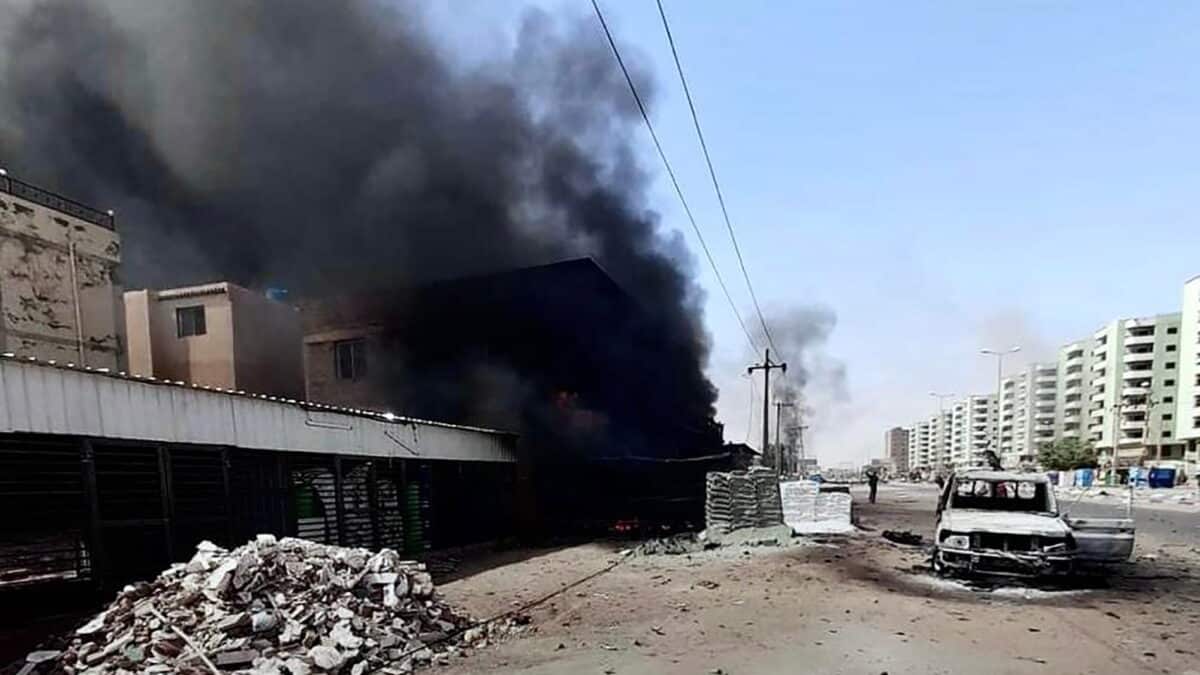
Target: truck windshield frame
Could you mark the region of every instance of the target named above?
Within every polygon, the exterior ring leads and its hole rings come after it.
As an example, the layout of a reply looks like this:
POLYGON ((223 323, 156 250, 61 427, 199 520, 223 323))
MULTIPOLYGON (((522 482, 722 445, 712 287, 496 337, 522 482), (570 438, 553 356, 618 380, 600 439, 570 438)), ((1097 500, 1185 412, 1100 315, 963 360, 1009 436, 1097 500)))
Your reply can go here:
POLYGON ((1052 492, 1048 483, 1022 480, 1002 480, 958 479, 950 496, 950 507, 956 509, 963 509, 1057 514, 1052 492))

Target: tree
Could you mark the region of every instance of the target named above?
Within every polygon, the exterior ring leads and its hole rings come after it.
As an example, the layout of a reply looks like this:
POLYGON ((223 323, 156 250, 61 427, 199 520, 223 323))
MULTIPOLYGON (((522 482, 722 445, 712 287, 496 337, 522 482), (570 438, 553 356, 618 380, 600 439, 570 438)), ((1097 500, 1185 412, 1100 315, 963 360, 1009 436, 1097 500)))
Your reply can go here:
POLYGON ((1089 445, 1085 444, 1079 438, 1065 438, 1042 444, 1039 450, 1038 459, 1043 468, 1047 470, 1067 471, 1082 468, 1095 468, 1098 464, 1096 451, 1089 445))

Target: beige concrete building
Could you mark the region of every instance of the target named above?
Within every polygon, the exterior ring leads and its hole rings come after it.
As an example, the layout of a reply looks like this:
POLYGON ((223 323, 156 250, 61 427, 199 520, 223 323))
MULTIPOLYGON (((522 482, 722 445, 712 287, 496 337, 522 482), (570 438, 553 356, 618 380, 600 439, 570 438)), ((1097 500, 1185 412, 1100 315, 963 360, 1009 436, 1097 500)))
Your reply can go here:
POLYGON ((46 360, 116 370, 124 368, 124 346, 119 269, 121 247, 112 212, 102 212, 18 180, 0 171, 0 351, 46 360))
POLYGON ((129 371, 134 374, 228 389, 299 399, 304 396, 301 326, 298 309, 227 282, 170 289, 128 291, 124 296, 129 356, 129 371))
POLYGON ((1180 313, 1112 321, 1094 334, 1091 390, 1087 439, 1096 447, 1102 468, 1114 464, 1119 468, 1142 464, 1146 460, 1182 460, 1183 448, 1174 434, 1174 417, 1179 379, 1180 313))
POLYGON ((1183 443, 1183 468, 1190 477, 1195 477, 1200 469, 1200 275, 1185 282, 1180 323, 1178 354, 1178 385, 1174 414, 1178 439, 1183 443))
POLYGON ((884 453, 885 457, 890 458, 895 472, 906 475, 909 469, 908 455, 909 433, 907 429, 899 427, 894 427, 885 433, 884 453))
POLYGON ((1041 444, 1054 440, 1057 405, 1058 369, 1056 363, 1039 363, 1028 366, 1020 372, 1005 378, 1002 382, 1002 405, 1001 409, 999 455, 1002 465, 1008 468, 1029 467, 1035 463, 1038 450, 1041 444))

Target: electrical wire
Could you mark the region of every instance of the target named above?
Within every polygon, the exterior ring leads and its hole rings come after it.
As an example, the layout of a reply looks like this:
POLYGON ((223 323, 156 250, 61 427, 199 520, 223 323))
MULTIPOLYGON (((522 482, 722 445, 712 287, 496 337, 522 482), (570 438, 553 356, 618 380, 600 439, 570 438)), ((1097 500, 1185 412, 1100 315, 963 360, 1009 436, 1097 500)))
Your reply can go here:
MULTIPOLYGON (((641 115, 656 148, 658 154, 665 167, 671 182, 720 287, 753 351, 759 352, 757 345, 733 299, 691 211, 675 174, 651 122, 645 106, 620 53, 616 43, 597 1, 591 0, 595 13, 604 32, 612 52, 622 72, 641 115)), ((770 336, 767 332, 766 338, 770 344, 770 336)))
POLYGON ((779 354, 781 360, 785 358, 773 341, 748 273, 734 230, 698 118, 697 112, 681 63, 662 2, 662 0, 656 0, 659 12, 677 70, 686 98, 694 125, 720 207, 741 271, 768 344, 779 354))

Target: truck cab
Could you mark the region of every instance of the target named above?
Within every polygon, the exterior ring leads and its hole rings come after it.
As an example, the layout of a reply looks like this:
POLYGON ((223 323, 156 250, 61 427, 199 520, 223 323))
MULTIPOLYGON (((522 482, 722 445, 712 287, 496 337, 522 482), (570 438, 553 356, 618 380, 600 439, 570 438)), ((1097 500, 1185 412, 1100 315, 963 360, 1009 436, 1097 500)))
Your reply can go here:
POLYGON ((1132 551, 1134 526, 1132 519, 1071 518, 1060 513, 1053 486, 1044 474, 994 471, 971 471, 951 476, 939 497, 933 566, 937 572, 1021 576, 1067 574, 1084 564, 1106 564, 1127 560, 1132 551))

